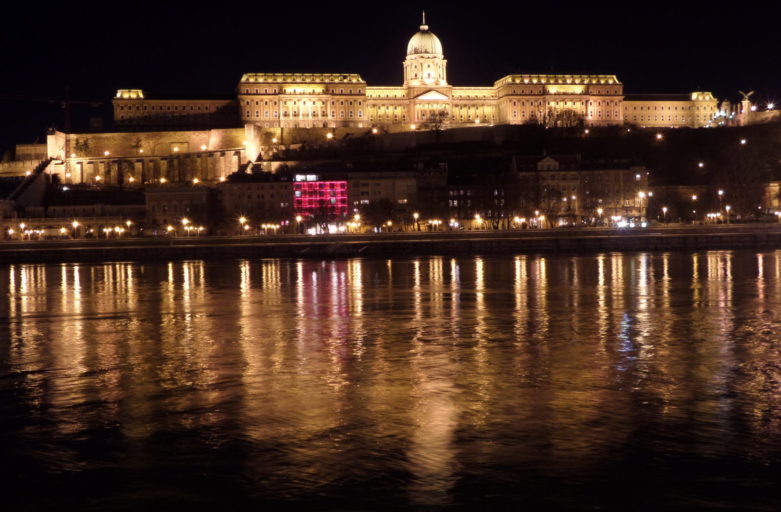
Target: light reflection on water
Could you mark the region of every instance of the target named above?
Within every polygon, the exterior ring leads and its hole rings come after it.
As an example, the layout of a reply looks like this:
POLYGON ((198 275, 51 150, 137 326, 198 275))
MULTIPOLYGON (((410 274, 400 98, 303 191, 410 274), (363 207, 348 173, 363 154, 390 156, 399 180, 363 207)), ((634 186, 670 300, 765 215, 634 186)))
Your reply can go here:
POLYGON ((771 489, 779 474, 781 427, 781 342, 778 328, 781 299, 781 252, 609 253, 590 256, 443 257, 391 260, 186 262, 162 264, 14 265, 0 268, 0 416, 0 438, 21 495, 47 481, 51 489, 33 494, 40 504, 77 503, 87 487, 102 506, 176 501, 265 501, 365 507, 445 506, 457 503, 516 502, 579 507, 616 506, 615 486, 640 492, 650 479, 657 487, 648 499, 654 506, 780 503, 771 489))

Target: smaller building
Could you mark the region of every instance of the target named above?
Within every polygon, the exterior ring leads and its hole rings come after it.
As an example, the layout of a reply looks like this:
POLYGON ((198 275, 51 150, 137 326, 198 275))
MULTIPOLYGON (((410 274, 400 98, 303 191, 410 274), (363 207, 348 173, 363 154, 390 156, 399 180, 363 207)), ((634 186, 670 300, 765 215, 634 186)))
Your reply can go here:
POLYGON ((689 94, 642 94, 626 95, 623 102, 623 122, 643 127, 676 128, 687 127, 692 128, 707 127, 715 125, 714 119, 719 111, 718 102, 711 92, 696 91, 689 94))
POLYGON ((346 180, 321 180, 320 175, 308 174, 294 175, 294 211, 295 215, 318 222, 331 221, 338 221, 346 218, 349 214, 348 199, 348 184, 346 180))
POLYGON ((157 186, 149 186, 145 188, 147 219, 153 226, 180 225, 183 219, 196 224, 207 225, 215 218, 214 197, 214 191, 206 186, 179 184, 157 186))
POLYGON ((528 159, 516 158, 513 165, 518 170, 521 208, 527 215, 533 210, 538 211, 547 216, 550 222, 574 223, 590 220, 609 219, 613 217, 646 217, 650 197, 648 185, 648 172, 645 167, 623 162, 583 162, 576 156, 547 156, 532 163, 528 159))
POLYGON ((238 114, 236 101, 232 99, 147 99, 143 90, 139 89, 119 89, 113 100, 114 121, 117 128, 125 130, 144 129, 173 129, 186 127, 193 128, 205 128, 232 127, 238 125, 238 114))
POLYGON ((244 173, 235 173, 229 176, 226 181, 219 183, 220 203, 226 220, 246 217, 255 222, 278 222, 289 220, 293 217, 293 185, 287 175, 264 172, 254 172, 250 174, 244 173))
POLYGON ((417 182, 415 173, 411 171, 400 171, 398 172, 351 172, 346 175, 349 183, 348 192, 348 202, 351 208, 356 209, 381 201, 387 201, 399 210, 406 210, 410 207, 417 204, 417 182))

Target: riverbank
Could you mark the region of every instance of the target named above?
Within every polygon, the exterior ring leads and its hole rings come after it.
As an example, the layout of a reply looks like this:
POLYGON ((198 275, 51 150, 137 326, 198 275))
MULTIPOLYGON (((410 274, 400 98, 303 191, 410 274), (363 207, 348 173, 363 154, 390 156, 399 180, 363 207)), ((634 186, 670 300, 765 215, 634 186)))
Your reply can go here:
POLYGON ((610 251, 702 250, 721 249, 781 249, 781 224, 754 224, 745 225, 637 228, 633 229, 594 228, 514 231, 473 231, 297 236, 183 237, 135 238, 100 240, 69 240, 5 241, 0 246, 0 263, 40 263, 132 260, 137 261, 158 261, 190 259, 263 258, 397 257, 431 255, 534 253, 588 253, 610 251))

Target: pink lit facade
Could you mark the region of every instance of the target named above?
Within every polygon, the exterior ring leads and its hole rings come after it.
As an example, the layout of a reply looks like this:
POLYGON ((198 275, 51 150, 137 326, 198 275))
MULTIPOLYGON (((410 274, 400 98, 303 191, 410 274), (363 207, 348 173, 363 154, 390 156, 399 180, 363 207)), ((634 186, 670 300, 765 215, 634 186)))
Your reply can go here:
POLYGON ((305 218, 336 220, 346 217, 349 213, 348 206, 348 194, 347 181, 300 181, 294 183, 294 213, 305 218))

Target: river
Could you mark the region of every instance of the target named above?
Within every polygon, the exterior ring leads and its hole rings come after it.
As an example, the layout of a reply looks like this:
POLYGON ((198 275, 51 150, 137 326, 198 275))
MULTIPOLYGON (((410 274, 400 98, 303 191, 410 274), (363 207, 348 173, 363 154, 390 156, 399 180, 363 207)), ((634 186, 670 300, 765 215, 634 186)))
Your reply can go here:
POLYGON ((465 509, 512 505, 533 510, 638 510, 728 508, 765 510, 781 508, 781 376, 781 251, 692 252, 393 259, 185 261, 159 264, 133 263, 13 265, 0 266, 0 445, 5 506, 32 509, 137 510, 145 507, 198 508, 269 505, 276 509, 344 510, 465 509))

